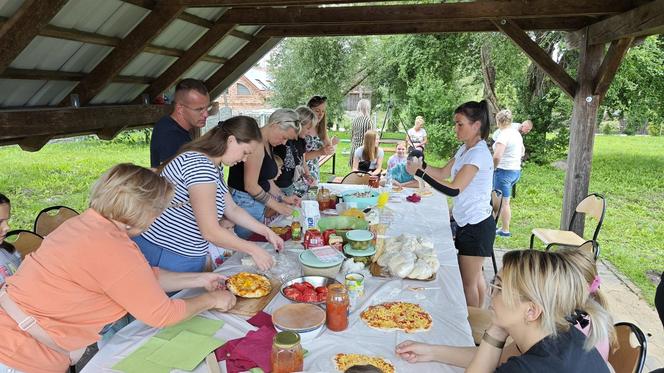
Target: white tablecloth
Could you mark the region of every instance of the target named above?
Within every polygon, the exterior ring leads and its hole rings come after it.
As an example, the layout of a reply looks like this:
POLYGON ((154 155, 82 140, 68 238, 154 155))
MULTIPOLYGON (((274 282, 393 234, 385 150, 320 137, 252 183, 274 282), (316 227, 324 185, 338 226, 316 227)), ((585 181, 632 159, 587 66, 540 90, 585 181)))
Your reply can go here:
MULTIPOLYGON (((423 198, 419 204, 406 202, 404 197, 413 191, 406 189, 388 203, 387 207, 395 212, 395 218, 385 234, 390 237, 406 233, 432 238, 441 264, 436 279, 430 282, 397 279, 369 278, 365 281, 365 295, 357 301, 350 314, 349 328, 342 332, 332 332, 326 329, 314 339, 302 344, 310 352, 305 359, 305 372, 335 372, 332 357, 337 353, 360 353, 382 356, 394 363, 398 372, 459 372, 463 370, 438 363, 426 363, 410 364, 400 359, 394 354, 395 346, 402 341, 410 339, 429 343, 462 346, 473 346, 470 327, 467 321, 467 310, 458 265, 449 227, 448 209, 445 197, 435 191, 433 196, 423 198), (369 305, 396 300, 411 301, 419 304, 433 316, 433 327, 429 332, 410 334, 395 331, 384 332, 368 328, 359 318, 359 313, 369 305), (416 292, 404 288, 410 286, 441 287, 439 289, 416 292)), ((83 373, 113 371, 109 368, 135 350, 158 331, 136 320, 116 334, 83 369, 83 373)), ((254 328, 241 317, 214 311, 200 314, 205 317, 222 319, 226 324, 215 336, 227 340, 241 337, 254 328)), ((248 269, 241 265, 242 252, 232 257, 218 269, 220 273, 231 274, 248 269)), ((278 294, 264 310, 269 313, 290 301, 278 294)), ((356 188, 357 186, 326 184, 334 193, 356 188)), ((186 290, 177 295, 185 297, 196 294, 199 290, 186 290)), ((194 372, 207 372, 202 363, 194 372)), ((220 365, 225 372, 225 362, 220 365)), ((343 282, 341 273, 337 279, 343 282)))

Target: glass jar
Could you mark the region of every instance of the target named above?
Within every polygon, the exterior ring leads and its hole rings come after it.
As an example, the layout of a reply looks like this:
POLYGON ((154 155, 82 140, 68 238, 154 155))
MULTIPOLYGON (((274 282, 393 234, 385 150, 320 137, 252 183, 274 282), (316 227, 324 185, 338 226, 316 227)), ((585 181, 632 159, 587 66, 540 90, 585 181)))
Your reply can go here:
POLYGON ((320 188, 318 191, 317 200, 319 204, 319 210, 323 211, 329 209, 330 192, 329 190, 324 188, 320 188))
POLYGON ((291 225, 291 239, 294 241, 299 241, 302 237, 302 230, 301 225, 299 221, 293 221, 291 225))
POLYGON ((304 354, 300 342, 300 337, 298 333, 290 331, 284 331, 276 334, 273 340, 272 352, 271 355, 271 371, 274 373, 286 373, 303 371, 304 354))
POLYGON ((328 293, 326 303, 326 324, 328 329, 336 332, 345 330, 348 326, 349 322, 348 318, 349 306, 349 297, 348 292, 345 286, 341 284, 333 284, 328 286, 328 293))

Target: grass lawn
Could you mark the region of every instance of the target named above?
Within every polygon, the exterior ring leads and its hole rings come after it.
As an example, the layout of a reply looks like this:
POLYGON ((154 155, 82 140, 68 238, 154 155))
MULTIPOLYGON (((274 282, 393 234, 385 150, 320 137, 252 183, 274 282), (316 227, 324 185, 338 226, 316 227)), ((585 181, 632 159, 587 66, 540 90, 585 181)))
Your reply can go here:
MULTIPOLYGON (((645 275, 648 270, 662 271, 664 267, 664 225, 661 220, 664 215, 664 138, 642 137, 598 136, 596 140, 590 191, 605 194, 607 201, 607 210, 604 225, 600 233, 601 257, 609 260, 641 288, 646 299, 652 304, 654 296, 654 286, 645 275)), ((148 166, 149 153, 147 144, 131 145, 88 140, 87 141, 49 144, 37 153, 22 152, 17 146, 0 147, 0 163, 4 165, 0 182, 0 191, 13 201, 12 229, 31 229, 35 215, 44 207, 61 204, 69 206, 81 211, 85 209, 89 189, 94 180, 106 169, 119 162, 131 162, 148 166)), ((527 248, 531 228, 538 227, 558 228, 562 203, 564 172, 551 167, 528 164, 518 185, 517 196, 513 201, 512 238, 497 238, 496 246, 503 248, 527 248)), ((342 141, 337 152, 336 175, 344 175, 349 171, 347 154, 350 144, 342 141)), ((330 175, 332 162, 328 161, 322 168, 325 181, 330 175)), ((429 164, 440 165, 443 161, 428 154, 429 164)), ((390 138, 402 138, 403 134, 389 134, 390 138)), ((348 138, 348 133, 339 133, 340 137, 348 138)))

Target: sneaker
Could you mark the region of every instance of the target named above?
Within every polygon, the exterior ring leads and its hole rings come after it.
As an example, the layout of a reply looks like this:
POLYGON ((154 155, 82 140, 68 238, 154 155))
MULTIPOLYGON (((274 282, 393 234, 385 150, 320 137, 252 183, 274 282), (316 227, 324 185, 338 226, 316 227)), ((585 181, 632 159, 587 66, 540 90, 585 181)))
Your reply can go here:
POLYGON ((505 232, 501 230, 497 230, 496 233, 497 236, 506 237, 510 237, 512 236, 510 232, 505 232))

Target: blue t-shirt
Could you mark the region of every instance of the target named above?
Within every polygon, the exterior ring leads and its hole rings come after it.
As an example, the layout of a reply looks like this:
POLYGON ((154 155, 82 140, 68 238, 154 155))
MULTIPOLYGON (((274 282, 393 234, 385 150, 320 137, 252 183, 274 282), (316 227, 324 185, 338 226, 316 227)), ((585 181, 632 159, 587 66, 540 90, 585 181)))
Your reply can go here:
POLYGON ((410 181, 414 180, 414 177, 407 172, 406 169, 406 164, 404 163, 400 163, 396 165, 391 169, 390 170, 390 175, 392 179, 400 183, 406 183, 410 181))
POLYGON ((170 115, 163 117, 156 123, 152 132, 150 146, 150 161, 151 167, 156 168, 162 163, 175 155, 181 146, 188 142, 192 141, 190 133, 179 125, 170 115))
POLYGON ((222 169, 216 165, 201 153, 193 152, 186 152, 181 154, 166 165, 161 174, 175 186, 175 194, 172 202, 172 206, 166 209, 141 236, 152 243, 184 256, 195 257, 206 256, 208 251, 208 242, 203 238, 196 221, 190 201, 189 188, 194 185, 208 183, 216 184, 216 199, 217 221, 222 218, 225 206, 224 197, 228 190, 223 178, 222 169))

